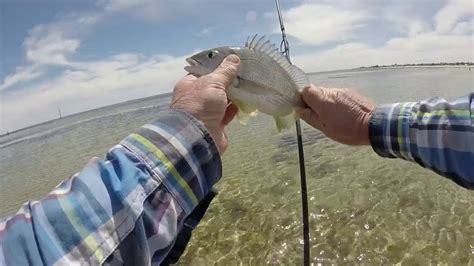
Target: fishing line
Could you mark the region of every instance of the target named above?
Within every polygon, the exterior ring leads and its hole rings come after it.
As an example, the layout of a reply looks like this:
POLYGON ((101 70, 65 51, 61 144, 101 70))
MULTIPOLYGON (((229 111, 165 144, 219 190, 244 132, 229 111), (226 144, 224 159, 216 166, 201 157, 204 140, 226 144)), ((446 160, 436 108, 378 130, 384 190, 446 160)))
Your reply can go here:
MULTIPOLYGON (((309 265, 310 255, 309 222, 308 207, 307 192, 306 175, 303 146, 301 125, 299 119, 296 119, 295 125, 296 127, 298 150, 299 155, 300 177, 301 181, 302 211, 303 230, 304 248, 304 265, 309 265)), ((275 3, 278 15, 282 36, 282 40, 280 46, 280 50, 286 57, 291 65, 290 53, 290 49, 288 41, 286 37, 285 29, 281 12, 278 0, 275 0, 275 3)))

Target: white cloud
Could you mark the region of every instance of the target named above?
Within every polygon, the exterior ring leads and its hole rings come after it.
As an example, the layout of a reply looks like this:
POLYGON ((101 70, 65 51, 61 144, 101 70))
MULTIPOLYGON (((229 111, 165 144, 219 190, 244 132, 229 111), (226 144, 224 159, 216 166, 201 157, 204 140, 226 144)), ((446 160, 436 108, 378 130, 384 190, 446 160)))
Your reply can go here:
POLYGON ((453 34, 462 35, 473 35, 474 33, 474 19, 470 19, 472 20, 460 22, 456 24, 452 31, 453 34))
POLYGON ((80 40, 76 37, 87 30, 101 19, 101 15, 97 14, 69 14, 59 19, 50 23, 38 25, 30 30, 23 44, 25 50, 26 58, 31 62, 30 66, 18 68, 15 73, 5 77, 0 87, 0 91, 7 89, 20 83, 33 80, 42 76, 48 66, 52 65, 67 66, 72 62, 67 58, 79 49, 80 45, 80 40))
POLYGON ((24 67, 18 68, 16 72, 13 74, 5 77, 5 78, 0 86, 0 91, 4 90, 9 87, 19 83, 30 81, 39 77, 43 74, 43 71, 38 69, 36 65, 32 65, 34 66, 24 67))
MULTIPOLYGON (((59 33, 53 33, 38 37, 32 37, 28 38, 25 42, 26 52, 26 58, 38 64, 45 65, 49 64, 54 65, 67 65, 68 63, 66 56, 74 52, 79 48, 80 42, 78 39, 68 39, 63 36, 59 33)), ((36 35, 42 35, 41 33, 36 35)))
POLYGON ((101 19, 102 15, 96 14, 68 14, 62 18, 50 23, 38 25, 30 30, 24 44, 27 59, 38 65, 67 65, 68 63, 67 56, 77 51, 80 45, 79 35, 97 23, 101 19))
MULTIPOLYGON (((355 30, 363 26, 366 21, 370 19, 370 15, 360 9, 342 9, 332 5, 322 4, 311 4, 307 3, 287 10, 284 15, 287 33, 295 37, 304 44, 317 45, 335 41, 345 41, 355 37, 355 30)), ((274 33, 280 32, 279 26, 275 24, 274 33)))
MULTIPOLYGON (((455 27, 456 23, 465 18, 474 15, 474 3, 470 0, 450 0, 434 17, 436 24, 436 31, 443 34, 448 33, 455 27)), ((472 30, 472 24, 471 27, 472 30)))
POLYGON ((364 43, 350 43, 339 45, 331 49, 322 52, 314 53, 310 53, 294 56, 293 61, 304 70, 308 72, 353 68, 364 66, 390 64, 418 63, 423 62, 429 63, 434 62, 441 62, 474 61, 474 55, 472 51, 473 44, 473 40, 471 36, 441 35, 432 32, 414 36, 395 38, 388 41, 385 45, 378 47, 372 47, 364 43))
POLYGON ((146 59, 140 54, 119 54, 105 60, 90 62, 73 62, 69 68, 56 78, 26 87, 19 91, 9 91, 6 97, 1 97, 2 114, 1 132, 16 129, 30 125, 35 122, 48 120, 57 117, 57 107, 61 107, 63 114, 70 114, 124 101, 154 95, 171 91, 174 85, 185 73, 183 69, 185 64, 184 57, 174 57, 166 55, 157 55, 146 59))
POLYGON ((216 26, 212 26, 205 28, 199 32, 195 34, 195 36, 201 38, 206 36, 214 32, 218 29, 222 27, 222 25, 214 25, 216 26))
MULTIPOLYGON (((38 25, 30 30, 24 42, 25 54, 31 65, 17 69, 15 73, 4 78, 0 88, 2 94, 0 98, 1 119, 0 132, 17 129, 42 121, 48 120, 56 117, 56 108, 60 106, 64 114, 70 114, 124 101, 158 94, 171 91, 176 81, 185 74, 184 68, 185 62, 184 57, 175 57, 167 55, 158 55, 145 58, 142 54, 124 53, 100 60, 88 61, 83 61, 73 58, 80 46, 82 36, 94 25, 104 17, 104 13, 88 14, 69 14, 49 23, 38 25), (50 78, 45 79, 42 75, 52 66, 60 66, 64 71, 50 78), (7 88, 22 85, 21 90, 7 88), (39 82, 25 83, 38 78, 39 82)), ((207 32, 213 31, 209 28, 207 32)))
POLYGON ((401 1, 372 1, 368 0, 354 1, 316 1, 308 0, 303 4, 284 12, 287 28, 287 33, 295 36, 304 44, 311 44, 316 45, 333 42, 340 43, 324 51, 310 52, 294 56, 293 61, 308 72, 343 69, 380 64, 433 62, 474 61, 473 45, 474 37, 473 2, 464 0, 450 0, 445 3, 438 2, 432 5, 427 5, 428 9, 433 7, 440 6, 424 12, 416 9, 424 8, 425 2, 421 3, 401 1), (367 31, 374 28, 375 24, 387 24, 384 28, 397 30, 398 34, 392 33, 380 44, 374 45, 370 39, 365 40, 354 34, 358 31, 367 31), (435 25, 430 24, 434 21, 435 25))
POLYGON ((400 12, 397 12, 393 10, 387 10, 385 14, 382 18, 392 25, 400 33, 410 36, 412 36, 426 32, 430 30, 429 24, 420 17, 409 16, 400 12))
POLYGON ((163 1, 149 0, 109 0, 107 1, 101 1, 105 11, 111 13, 126 13, 130 14, 137 19, 142 20, 158 22, 171 18, 175 18, 177 13, 186 18, 185 14, 195 12, 197 7, 198 9, 202 3, 202 1, 194 0, 167 0, 163 1))
POLYGON ((120 11, 129 9, 140 5, 152 3, 154 1, 148 0, 110 0, 105 3, 105 10, 110 11, 120 11))

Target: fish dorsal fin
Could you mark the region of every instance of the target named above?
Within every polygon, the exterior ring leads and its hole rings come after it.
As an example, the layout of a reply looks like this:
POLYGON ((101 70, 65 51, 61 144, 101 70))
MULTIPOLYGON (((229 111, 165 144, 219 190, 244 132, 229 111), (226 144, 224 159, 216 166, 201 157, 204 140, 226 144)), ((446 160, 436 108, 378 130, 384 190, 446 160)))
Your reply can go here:
POLYGON ((305 73, 299 68, 291 64, 285 56, 268 40, 265 41, 265 35, 257 39, 258 35, 254 35, 252 38, 248 38, 244 46, 249 49, 263 53, 269 56, 279 64, 290 76, 300 90, 309 85, 311 85, 305 73))
POLYGON ((310 85, 310 82, 306 74, 301 69, 294 65, 291 65, 292 71, 291 73, 290 71, 290 75, 293 79, 299 89, 300 92, 306 87, 310 85))

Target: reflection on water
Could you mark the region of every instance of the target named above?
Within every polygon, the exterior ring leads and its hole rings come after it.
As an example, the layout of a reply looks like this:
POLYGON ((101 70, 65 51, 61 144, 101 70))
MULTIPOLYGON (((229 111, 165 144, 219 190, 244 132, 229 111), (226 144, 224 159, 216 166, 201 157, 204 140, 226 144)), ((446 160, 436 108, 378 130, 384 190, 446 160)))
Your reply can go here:
MULTIPOLYGON (((317 262, 387 264, 400 263, 413 264, 444 263, 463 265, 474 263, 474 193, 411 163, 399 160, 379 158, 369 147, 348 147, 329 140, 319 132, 305 125, 303 131, 307 167, 312 261, 317 262)), ((272 118, 260 115, 246 126, 231 123, 228 133, 232 144, 223 158, 224 176, 217 186, 220 193, 211 206, 203 221, 196 230, 181 262, 185 264, 233 264, 240 262, 247 264, 302 264, 302 232, 296 139, 292 130, 278 135, 272 118)), ((93 156, 99 156, 134 129, 157 116, 162 108, 144 106, 125 113, 125 107, 112 111, 110 115, 62 126, 48 133, 0 148, 0 200, 1 214, 12 213, 24 201, 44 195, 65 177, 77 171, 93 156)), ((378 103, 415 100, 435 95, 441 95, 451 99, 473 90, 473 75, 465 69, 407 69, 317 74, 310 77, 315 84, 326 86, 352 87, 373 98, 378 103)))

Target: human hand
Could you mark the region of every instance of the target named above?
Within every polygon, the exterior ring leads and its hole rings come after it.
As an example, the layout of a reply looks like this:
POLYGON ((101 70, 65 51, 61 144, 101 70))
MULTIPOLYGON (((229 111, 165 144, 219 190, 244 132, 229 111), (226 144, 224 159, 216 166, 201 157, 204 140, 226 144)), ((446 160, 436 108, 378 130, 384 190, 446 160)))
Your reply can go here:
POLYGON ((211 73, 198 78, 192 75, 188 75, 178 82, 174 89, 171 106, 172 109, 186 111, 202 122, 209 132, 214 140, 221 156, 228 146, 228 140, 224 130, 228 123, 230 123, 237 113, 238 109, 235 105, 229 103, 225 90, 230 86, 236 77, 240 59, 234 55, 230 55, 224 59, 220 66, 211 73))
POLYGON ((373 102, 353 91, 346 89, 332 89, 317 87, 311 85, 303 90, 302 97, 305 102, 309 107, 299 111, 298 115, 309 124, 323 132, 325 135, 334 140, 349 145, 370 145, 369 134, 369 121, 375 106, 373 102))

